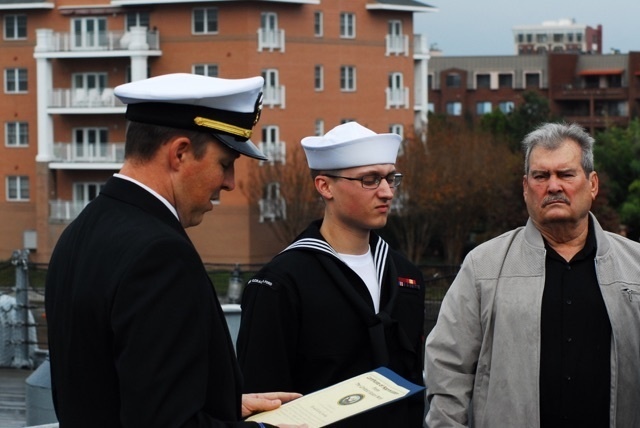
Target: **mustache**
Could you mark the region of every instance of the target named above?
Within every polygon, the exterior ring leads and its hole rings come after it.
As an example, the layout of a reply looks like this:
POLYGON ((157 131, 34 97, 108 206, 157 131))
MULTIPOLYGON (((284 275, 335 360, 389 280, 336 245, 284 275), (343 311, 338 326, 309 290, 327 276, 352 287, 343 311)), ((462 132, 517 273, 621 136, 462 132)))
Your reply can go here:
POLYGON ((570 203, 569 199, 564 195, 562 194, 558 194, 560 195, 555 195, 547 196, 542 202, 542 207, 546 207, 548 205, 552 203, 558 202, 562 202, 568 204, 570 203))

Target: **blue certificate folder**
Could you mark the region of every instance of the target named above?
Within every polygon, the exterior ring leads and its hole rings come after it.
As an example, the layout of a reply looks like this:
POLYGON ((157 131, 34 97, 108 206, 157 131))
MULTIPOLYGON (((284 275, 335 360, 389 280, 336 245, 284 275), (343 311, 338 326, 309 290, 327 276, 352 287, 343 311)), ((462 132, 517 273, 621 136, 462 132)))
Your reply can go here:
POLYGON ((399 400, 405 398, 422 391, 425 390, 425 387, 413 383, 407 380, 386 367, 380 367, 374 371, 384 376, 400 386, 410 391, 407 394, 397 399, 399 400))

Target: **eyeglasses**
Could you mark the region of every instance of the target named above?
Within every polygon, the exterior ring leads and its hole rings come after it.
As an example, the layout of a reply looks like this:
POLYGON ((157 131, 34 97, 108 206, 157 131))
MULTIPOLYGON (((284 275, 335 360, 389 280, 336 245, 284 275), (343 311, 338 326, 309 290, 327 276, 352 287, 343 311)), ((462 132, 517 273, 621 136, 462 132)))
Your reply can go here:
POLYGON ((395 188, 399 187, 403 179, 403 175, 399 173, 391 173, 386 176, 372 175, 366 175, 359 178, 340 176, 337 175, 323 174, 322 175, 333 178, 340 178, 353 181, 360 181, 364 189, 377 189, 384 178, 386 180, 390 188, 395 188))

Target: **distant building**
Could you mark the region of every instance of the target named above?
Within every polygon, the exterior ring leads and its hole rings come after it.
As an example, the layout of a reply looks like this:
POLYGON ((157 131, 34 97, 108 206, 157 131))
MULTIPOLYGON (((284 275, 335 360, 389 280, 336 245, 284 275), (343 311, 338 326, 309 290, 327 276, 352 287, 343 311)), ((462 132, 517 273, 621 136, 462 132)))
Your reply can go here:
POLYGON ((568 121, 577 122, 592 132, 614 125, 627 126, 631 119, 639 117, 640 111, 640 52, 612 55, 564 53, 553 52, 542 55, 488 56, 474 56, 460 57, 432 56, 429 62, 429 108, 430 112, 477 121, 484 115, 498 109, 506 114, 523 102, 522 94, 526 91, 535 91, 549 100, 552 113, 568 121))
MULTIPOLYGON (((189 0, 0 0, 0 17, 3 90, 0 94, 0 117, 3 129, 0 151, 0 259, 8 259, 14 249, 30 248, 32 261, 46 263, 62 230, 100 191, 106 180, 122 166, 125 131, 124 106, 114 97, 113 88, 122 83, 167 73, 182 72, 232 78, 261 75, 265 78, 263 115, 251 139, 269 155, 269 162, 284 164, 303 136, 322 134, 344 121, 356 120, 378 132, 408 133, 414 126, 425 127, 427 116, 427 63, 429 55, 425 37, 413 35, 413 13, 438 10, 416 0, 352 0, 348 2, 309 0, 215 1, 189 0)), ((266 222, 280 219, 284 210, 278 182, 269 184, 260 203, 251 203, 244 188, 250 185, 250 169, 262 167, 258 161, 241 158, 236 165, 236 192, 223 192, 219 203, 200 226, 187 230, 206 263, 265 263, 287 243, 278 242, 266 222)))
POLYGON ((572 19, 563 19, 556 21, 545 21, 539 25, 521 25, 513 27, 515 53, 519 55, 544 54, 550 52, 560 52, 594 54, 602 54, 602 28, 601 24, 595 28, 582 24, 578 24, 572 19))

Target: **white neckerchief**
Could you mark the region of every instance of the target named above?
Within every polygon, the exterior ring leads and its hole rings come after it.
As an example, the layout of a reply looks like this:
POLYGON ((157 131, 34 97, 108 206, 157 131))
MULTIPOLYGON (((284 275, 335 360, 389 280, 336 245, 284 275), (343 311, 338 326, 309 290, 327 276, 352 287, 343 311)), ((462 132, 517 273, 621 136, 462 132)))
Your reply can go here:
POLYGON ((339 253, 340 258, 355 272, 357 273, 366 285, 370 293, 374 304, 375 313, 379 313, 380 299, 380 285, 376 275, 376 271, 370 247, 366 254, 360 255, 356 255, 339 253))
POLYGON ((170 204, 168 200, 152 189, 144 184, 132 178, 127 176, 120 173, 115 173, 114 176, 115 177, 129 181, 136 184, 146 190, 153 195, 163 203, 174 215, 178 220, 180 220, 177 212, 174 206, 170 204))

